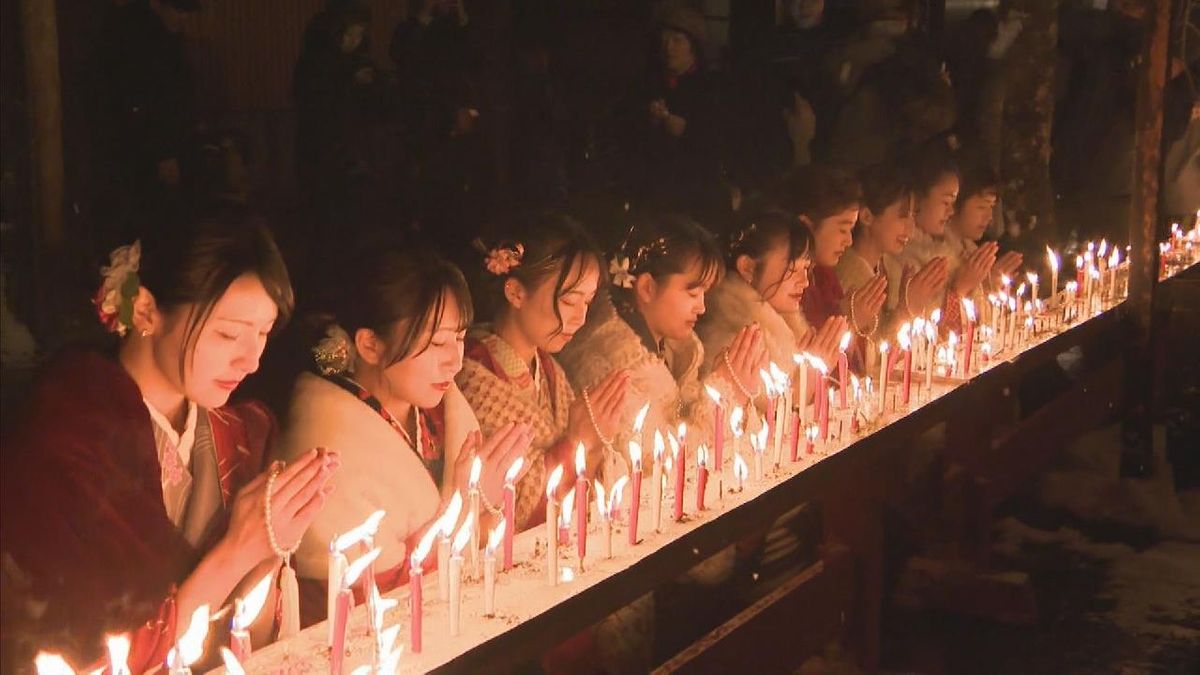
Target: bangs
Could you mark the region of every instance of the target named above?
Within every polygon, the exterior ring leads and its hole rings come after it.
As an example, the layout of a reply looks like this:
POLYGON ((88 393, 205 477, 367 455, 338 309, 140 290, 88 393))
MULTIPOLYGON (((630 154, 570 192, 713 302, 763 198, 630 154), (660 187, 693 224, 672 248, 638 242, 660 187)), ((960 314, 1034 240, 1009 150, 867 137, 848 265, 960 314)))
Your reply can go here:
POLYGON ((686 269, 694 264, 699 268, 699 275, 695 285, 701 287, 713 287, 722 280, 725 270, 725 266, 723 258, 718 251, 701 246, 690 255, 691 261, 685 268, 686 269))
POLYGON ((425 278, 417 298, 417 306, 424 309, 403 328, 394 356, 389 360, 391 364, 419 355, 428 349, 441 325, 449 303, 453 303, 459 313, 459 320, 455 328, 456 332, 466 331, 473 322, 474 317, 472 300, 467 285, 460 272, 455 268, 447 264, 425 278))

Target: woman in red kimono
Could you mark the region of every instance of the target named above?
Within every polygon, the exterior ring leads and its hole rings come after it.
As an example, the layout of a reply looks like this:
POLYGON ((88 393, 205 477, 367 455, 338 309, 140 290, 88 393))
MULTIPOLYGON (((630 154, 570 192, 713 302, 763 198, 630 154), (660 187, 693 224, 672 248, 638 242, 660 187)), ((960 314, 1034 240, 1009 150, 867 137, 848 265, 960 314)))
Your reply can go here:
POLYGON ((268 336, 291 313, 292 291, 282 259, 266 228, 241 217, 160 228, 132 245, 115 250, 95 302, 104 325, 121 337, 114 356, 88 351, 68 351, 50 363, 30 393, 20 427, 4 442, 2 533, 4 670, 27 668, 36 650, 59 652, 78 665, 101 655, 106 634, 130 634, 130 670, 137 674, 160 666, 195 610, 205 604, 217 612, 242 581, 254 581, 279 568, 280 554, 295 545, 330 493, 326 481, 339 462, 336 455, 315 450, 290 465, 274 464, 264 473, 265 450, 274 433, 274 420, 260 404, 225 405, 242 379, 256 370, 268 336))

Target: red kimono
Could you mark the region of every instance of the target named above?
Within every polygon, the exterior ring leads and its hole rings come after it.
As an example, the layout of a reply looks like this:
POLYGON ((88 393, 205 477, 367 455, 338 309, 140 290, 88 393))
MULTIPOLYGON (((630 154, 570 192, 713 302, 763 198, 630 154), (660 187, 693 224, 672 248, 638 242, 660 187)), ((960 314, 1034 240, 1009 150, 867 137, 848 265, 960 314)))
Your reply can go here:
MULTIPOLYGON (((21 425, 5 440, 0 545, 3 555, 5 669, 25 666, 39 649, 61 653, 79 667, 102 655, 105 634, 131 633, 132 648, 128 664, 138 674, 161 665, 175 640, 177 620, 173 595, 205 553, 225 533, 227 512, 220 513, 200 548, 191 545, 168 517, 163 501, 161 473, 151 419, 138 387, 118 363, 95 352, 68 352, 51 363, 31 391, 21 425)), ((274 420, 264 406, 250 403, 208 411, 225 509, 239 488, 263 470, 265 449, 274 433, 274 420)))
POLYGON ((842 304, 845 293, 837 276, 835 268, 815 265, 812 268, 812 283, 805 291, 802 298, 802 309, 806 319, 809 323, 813 330, 819 330, 829 317, 842 314, 842 304))

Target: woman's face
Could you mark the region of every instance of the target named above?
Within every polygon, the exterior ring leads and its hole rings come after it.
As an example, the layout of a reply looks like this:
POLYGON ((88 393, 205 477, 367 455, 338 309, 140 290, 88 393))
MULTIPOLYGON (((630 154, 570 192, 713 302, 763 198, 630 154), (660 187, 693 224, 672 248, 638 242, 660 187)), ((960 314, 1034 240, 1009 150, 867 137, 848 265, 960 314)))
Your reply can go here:
POLYGON ((756 272, 750 282, 765 302, 780 313, 793 313, 799 310, 803 294, 809 283, 808 272, 810 261, 806 254, 791 260, 788 259, 788 241, 786 237, 780 237, 776 242, 756 263, 756 272))
POLYGON ((465 331, 460 329, 462 318, 457 302, 447 290, 443 299, 443 311, 437 326, 432 326, 417 341, 417 345, 429 344, 424 350, 410 355, 387 367, 382 374, 382 386, 386 388, 386 396, 424 409, 436 407, 450 388, 463 363, 465 331))
POLYGON ((173 384, 189 400, 202 407, 211 409, 223 406, 243 379, 257 370, 270 332, 276 320, 278 309, 257 275, 247 273, 235 279, 213 306, 209 316, 196 332, 190 358, 185 358, 182 379, 179 372, 180 356, 185 348, 185 334, 194 305, 187 305, 173 309, 163 314, 163 331, 152 338, 152 350, 155 363, 167 381, 173 384))
POLYGON ((973 195, 964 200, 961 210, 952 221, 952 226, 959 235, 972 241, 977 241, 982 238, 992 221, 995 207, 998 199, 996 194, 992 189, 973 195))
POLYGON ((863 223, 872 239, 884 253, 898 255, 903 251, 915 228, 914 208, 912 195, 906 195, 891 204, 881 212, 876 214, 864 210, 862 215, 863 223))
POLYGON ((362 42, 366 31, 366 26, 356 23, 346 27, 342 34, 340 47, 343 53, 349 54, 355 51, 362 42))
POLYGON ((921 197, 917 205, 916 224, 921 231, 933 236, 944 236, 946 226, 954 212, 954 205, 958 195, 959 183, 957 175, 948 172, 928 191, 921 197))
POLYGON ((700 260, 696 257, 683 272, 667 275, 659 281, 647 274, 640 275, 636 289, 638 310, 652 332, 661 337, 674 340, 685 339, 691 334, 699 318, 705 311, 705 294, 715 282, 713 275, 704 276, 700 260))
POLYGON ((812 228, 815 241, 815 264, 830 267, 836 266, 841 256, 851 245, 853 228, 858 218, 859 207, 855 205, 839 213, 821 220, 812 228))
MULTIPOLYGON (((531 289, 527 288, 520 308, 510 305, 509 309, 519 328, 531 344, 550 353, 560 352, 586 322, 588 309, 597 292, 600 276, 599 264, 593 256, 577 257, 566 276, 563 287, 556 297, 556 286, 560 269, 555 269, 531 289), (558 316, 554 313, 557 305, 558 316)), ((521 283, 514 279, 507 283, 521 283)))
POLYGON ((789 5, 789 12, 796 25, 801 28, 810 28, 817 25, 821 20, 823 13, 825 4, 825 0, 792 0, 789 5))
POLYGON ((661 48, 665 66, 668 72, 679 75, 688 71, 695 63, 695 55, 690 38, 684 33, 676 30, 666 29, 661 32, 661 48))

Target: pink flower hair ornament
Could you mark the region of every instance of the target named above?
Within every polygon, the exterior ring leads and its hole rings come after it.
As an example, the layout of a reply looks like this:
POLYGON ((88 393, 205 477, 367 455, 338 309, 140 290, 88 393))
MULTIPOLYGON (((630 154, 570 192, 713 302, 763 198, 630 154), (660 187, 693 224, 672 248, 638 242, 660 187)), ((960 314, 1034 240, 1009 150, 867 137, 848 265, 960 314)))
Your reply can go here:
POLYGON ((136 241, 132 244, 120 247, 111 252, 109 265, 101 268, 102 283, 91 301, 96 308, 99 321, 110 332, 124 336, 133 325, 132 319, 133 303, 140 287, 138 271, 140 264, 140 241, 136 241))
POLYGON ((523 244, 515 242, 510 245, 498 245, 489 249, 483 246, 482 241, 476 240, 476 247, 485 252, 484 263, 486 270, 496 276, 505 276, 521 264, 525 250, 523 244))

